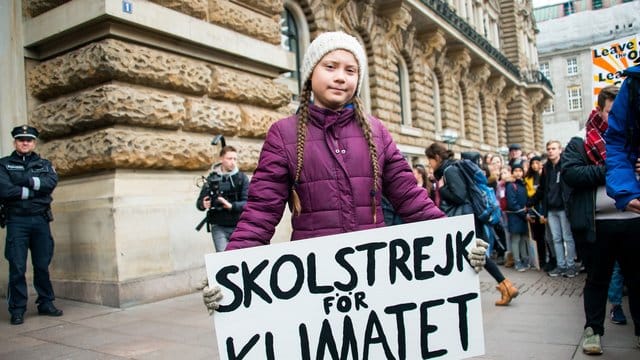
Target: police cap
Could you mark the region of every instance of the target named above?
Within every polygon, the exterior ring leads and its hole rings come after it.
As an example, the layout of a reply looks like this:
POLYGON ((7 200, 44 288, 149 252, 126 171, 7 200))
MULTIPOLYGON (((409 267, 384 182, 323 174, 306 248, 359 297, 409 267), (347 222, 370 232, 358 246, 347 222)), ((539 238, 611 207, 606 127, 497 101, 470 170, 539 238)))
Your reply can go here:
POLYGON ((16 126, 11 132, 11 136, 12 135, 14 139, 21 138, 28 138, 37 139, 39 135, 39 133, 37 129, 33 127, 26 125, 16 126))

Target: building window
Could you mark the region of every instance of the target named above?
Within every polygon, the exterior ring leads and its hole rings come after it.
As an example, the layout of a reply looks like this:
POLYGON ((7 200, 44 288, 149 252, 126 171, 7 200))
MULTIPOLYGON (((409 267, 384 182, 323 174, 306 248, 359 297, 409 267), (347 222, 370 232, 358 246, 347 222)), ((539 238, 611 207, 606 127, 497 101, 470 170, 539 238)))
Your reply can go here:
POLYGON ((460 87, 458 87, 458 97, 459 119, 459 124, 460 132, 459 134, 462 139, 466 138, 465 119, 464 102, 464 98, 463 93, 460 87))
POLYGON ((546 77, 544 78, 550 79, 550 69, 549 64, 548 62, 544 62, 539 64, 539 71, 546 77))
POLYGON ((435 131, 439 134, 442 130, 442 119, 440 97, 440 88, 438 79, 434 71, 429 70, 430 72, 431 80, 433 95, 434 119, 435 123, 435 131))
POLYGON ((549 102, 544 108, 543 113, 545 115, 553 114, 555 111, 555 107, 553 102, 549 102))
POLYGON ((573 86, 568 88, 568 107, 569 111, 580 110, 582 109, 582 99, 581 88, 578 86, 573 86))
POLYGON ((567 63, 567 75, 577 75, 578 73, 578 65, 577 58, 570 58, 566 59, 567 63))
POLYGON ((407 126, 412 126, 411 103, 410 96, 409 77, 407 68, 406 64, 402 58, 398 58, 397 71, 399 90, 401 110, 401 124, 407 126))
POLYGON ((477 115, 477 120, 479 136, 479 140, 482 144, 483 143, 485 142, 484 135, 484 122, 482 104, 482 100, 479 98, 476 103, 477 115))
POLYGON ((563 4, 564 15, 567 16, 572 14, 575 13, 575 9, 574 2, 572 1, 568 1, 563 4))
POLYGON ((296 70, 282 75, 283 77, 293 79, 297 84, 299 94, 301 89, 300 78, 300 73, 301 55, 297 24, 293 15, 286 7, 281 16, 281 21, 280 25, 281 31, 281 47, 295 54, 296 64, 296 70))
POLYGON ((602 7, 602 0, 593 0, 592 3, 592 9, 596 10, 597 9, 601 9, 602 7))

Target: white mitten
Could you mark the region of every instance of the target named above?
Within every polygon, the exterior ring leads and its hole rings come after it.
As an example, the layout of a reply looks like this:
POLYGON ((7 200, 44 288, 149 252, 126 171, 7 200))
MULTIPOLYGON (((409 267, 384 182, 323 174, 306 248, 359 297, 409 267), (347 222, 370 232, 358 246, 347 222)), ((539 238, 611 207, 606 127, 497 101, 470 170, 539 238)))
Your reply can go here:
POLYGON ((221 288, 218 286, 209 287, 208 281, 209 280, 205 278, 202 282, 197 288, 197 289, 202 291, 203 300, 206 307, 210 315, 212 315, 214 311, 218 309, 220 302, 223 297, 221 288))
POLYGON ((480 272, 483 268, 486 262, 486 252, 488 247, 488 243, 479 238, 476 238, 476 242, 475 246, 470 249, 468 256, 469 262, 476 272, 480 272))

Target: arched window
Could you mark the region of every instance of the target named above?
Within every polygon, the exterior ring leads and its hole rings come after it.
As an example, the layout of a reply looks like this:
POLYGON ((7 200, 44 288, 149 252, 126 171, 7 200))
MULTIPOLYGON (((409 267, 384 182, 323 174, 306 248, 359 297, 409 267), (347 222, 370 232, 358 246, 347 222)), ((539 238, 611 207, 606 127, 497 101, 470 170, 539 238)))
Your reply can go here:
POLYGON ((281 35, 281 47, 292 53, 295 60, 295 70, 282 74, 281 79, 294 94, 294 100, 300 93, 302 84, 300 82, 300 68, 302 61, 302 57, 309 43, 309 32, 304 13, 300 6, 291 0, 286 0, 284 9, 281 15, 280 23, 281 35))
POLYGON ((434 71, 427 69, 427 71, 431 78, 431 80, 426 82, 431 84, 432 92, 432 96, 434 112, 433 111, 434 118, 435 132, 438 133, 442 132, 442 116, 441 112, 440 91, 440 87, 438 79, 434 71))
POLYGON ((460 131, 459 135, 461 139, 462 139, 466 138, 465 119, 464 103, 464 99, 462 90, 459 86, 458 89, 458 98, 459 120, 459 125, 460 131))
POLYGON ((399 90, 401 110, 401 124, 407 126, 412 126, 411 101, 410 95, 409 76, 406 64, 403 58, 398 58, 397 69, 397 73, 399 84, 399 90))
POLYGON ((479 97, 476 102, 477 120, 479 135, 479 140, 482 144, 483 143, 485 142, 484 135, 484 118, 483 114, 482 101, 480 97, 479 97))

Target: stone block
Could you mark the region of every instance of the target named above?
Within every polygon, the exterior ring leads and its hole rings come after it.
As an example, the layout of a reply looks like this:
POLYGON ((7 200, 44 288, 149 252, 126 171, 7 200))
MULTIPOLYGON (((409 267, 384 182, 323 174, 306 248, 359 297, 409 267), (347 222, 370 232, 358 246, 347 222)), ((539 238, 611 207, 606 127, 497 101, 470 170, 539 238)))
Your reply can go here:
POLYGON ((243 5, 263 12, 268 16, 273 16, 277 15, 279 16, 282 11, 284 7, 283 0, 243 0, 243 5))
POLYGON ((39 15, 72 0, 23 0, 23 11, 26 15, 30 17, 34 17, 39 15))
POLYGON ((36 97, 43 100, 106 82, 115 80, 171 90, 189 94, 204 95, 211 84, 211 70, 204 64, 176 55, 113 39, 107 39, 94 43, 43 62, 29 71, 28 76, 28 90, 36 97))
POLYGON ((209 97, 235 102, 240 102, 260 106, 275 108, 281 107, 287 104, 291 101, 291 94, 286 85, 275 82, 271 79, 233 70, 225 67, 217 66, 211 66, 212 74, 212 79, 209 91, 209 97))
POLYGON ((184 134, 155 132, 124 128, 109 128, 68 138, 53 140, 41 145, 40 149, 43 155, 51 160, 61 176, 93 172, 118 168, 137 169, 171 169, 190 170, 203 169, 209 167, 212 161, 210 139, 202 136, 184 134))
POLYGON ((30 114, 31 123, 39 129, 43 138, 53 138, 97 128, 116 125, 127 125, 151 128, 176 129, 181 127, 186 117, 185 100, 181 97, 152 90, 129 87, 121 85, 106 85, 70 95, 37 106, 30 114))
MULTIPOLYGON (((133 128, 124 128, 118 127, 99 130, 62 139, 53 140, 40 145, 39 150, 42 155, 51 160, 60 176, 64 176, 118 169, 160 169, 183 170, 199 170, 208 169, 217 157, 217 151, 212 150, 211 141, 212 135, 185 133, 152 132, 133 128)), ((244 170, 250 170, 254 168, 262 145, 261 141, 238 140, 233 145, 239 149, 239 167, 244 170)))
POLYGON ((242 114, 242 126, 239 130, 237 135, 242 137, 263 138, 265 137, 268 130, 271 125, 278 120, 285 117, 286 115, 272 110, 246 105, 240 106, 242 114))
POLYGON ((208 98, 199 98, 197 99, 191 99, 187 101, 187 106, 189 110, 190 116, 185 120, 183 130, 197 132, 202 132, 212 134, 232 135, 237 133, 240 129, 242 121, 241 112, 239 106, 235 104, 227 102, 213 100, 208 98))
POLYGON ((208 0, 149 0, 162 6, 185 14, 202 20, 207 20, 207 16, 208 0))
POLYGON ((209 0, 209 21, 219 25, 267 42, 276 45, 280 43, 281 39, 279 21, 279 17, 274 17, 266 16, 260 13, 226 0, 209 0))

